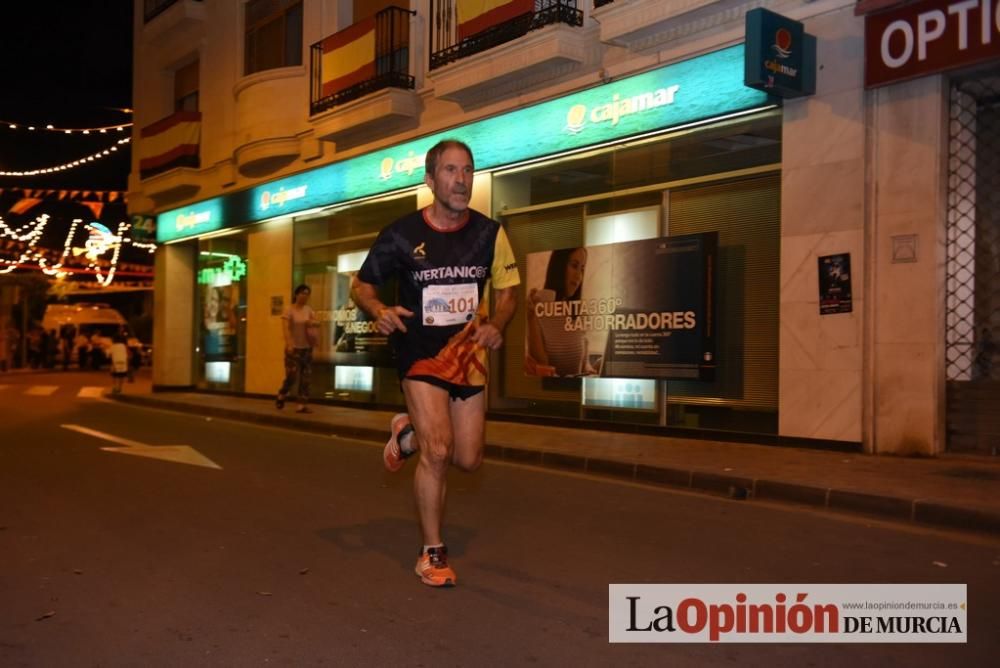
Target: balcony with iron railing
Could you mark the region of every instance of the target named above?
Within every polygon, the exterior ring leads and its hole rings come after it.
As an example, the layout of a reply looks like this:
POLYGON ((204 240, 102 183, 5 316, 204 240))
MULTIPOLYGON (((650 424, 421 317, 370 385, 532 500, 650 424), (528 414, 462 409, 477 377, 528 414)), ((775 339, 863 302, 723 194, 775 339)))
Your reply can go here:
POLYGON ((514 96, 573 72, 590 59, 583 31, 583 12, 577 8, 577 0, 512 0, 476 14, 475 3, 463 4, 456 0, 431 0, 429 78, 437 97, 455 101, 467 109, 514 96))
POLYGON ((354 24, 311 46, 310 95, 310 121, 319 139, 346 145, 361 135, 370 139, 381 134, 398 131, 401 123, 412 123, 419 113, 420 105, 415 89, 415 78, 410 73, 411 33, 411 18, 416 12, 391 5, 374 16, 354 24))
POLYGON ((429 68, 433 70, 500 45, 516 40, 531 31, 555 24, 574 26, 583 26, 583 12, 577 8, 576 0, 527 0, 523 2, 508 2, 510 18, 491 24, 488 16, 480 16, 465 20, 461 14, 458 0, 431 0, 431 51, 429 68), (470 26, 485 25, 483 29, 470 34, 470 26))
POLYGON ((314 115, 386 88, 414 89, 415 80, 409 71, 409 20, 414 11, 393 6, 380 11, 372 18, 353 25, 312 45, 310 77, 311 84, 310 111, 314 115))

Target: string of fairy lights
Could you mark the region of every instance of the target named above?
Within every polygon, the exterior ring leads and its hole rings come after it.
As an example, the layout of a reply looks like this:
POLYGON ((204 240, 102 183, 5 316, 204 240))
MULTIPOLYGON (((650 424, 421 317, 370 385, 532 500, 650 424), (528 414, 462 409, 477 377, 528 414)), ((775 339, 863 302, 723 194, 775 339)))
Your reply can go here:
MULTIPOLYGON (((17 269, 34 269, 56 279, 63 279, 77 274, 92 275, 100 286, 108 287, 117 274, 141 276, 146 273, 137 268, 140 273, 130 272, 128 262, 120 268, 119 260, 123 247, 131 246, 151 254, 156 251, 156 244, 133 239, 133 225, 124 221, 118 222, 114 231, 99 221, 86 222, 81 218, 73 218, 65 237, 62 250, 38 245, 46 228, 53 220, 48 213, 42 213, 19 225, 9 225, 0 215, 0 265, 0 274, 8 274, 17 269)), ((52 124, 30 124, 0 119, 0 132, 17 133, 58 133, 66 135, 109 135, 125 132, 133 127, 132 122, 92 127, 58 127, 52 124)), ((0 171, 2 177, 30 177, 61 172, 85 166, 113 154, 130 142, 131 136, 125 136, 93 153, 58 164, 30 169, 0 171)), ((41 202, 36 191, 28 190, 10 212, 19 214, 41 202)), ((83 201, 99 217, 102 204, 96 201, 83 201)), ((140 235, 149 233, 141 223, 134 232, 140 235)), ((118 108, 120 112, 131 114, 133 110, 118 108)), ((75 197, 77 191, 71 191, 70 196, 75 197)))
MULTIPOLYGON (((106 135, 110 133, 121 133, 133 127, 132 122, 90 127, 58 127, 52 124, 38 124, 22 123, 0 119, 0 129, 4 129, 10 132, 41 132, 58 133, 66 135, 106 135)), ((0 177, 27 177, 50 174, 74 169, 91 163, 118 151, 118 147, 129 143, 131 137, 123 137, 114 143, 93 153, 55 165, 30 169, 14 170, 0 170, 0 177)), ((131 109, 116 107, 116 111, 128 114, 132 113, 131 109)))
POLYGON ((19 177, 33 176, 52 173, 69 170, 86 164, 110 155, 118 150, 118 147, 130 142, 131 137, 125 137, 116 141, 113 145, 89 155, 62 164, 22 171, 0 171, 0 176, 19 177))
POLYGON ((130 223, 123 221, 119 222, 115 233, 100 222, 84 223, 82 218, 74 218, 65 239, 63 249, 54 260, 47 257, 48 249, 41 249, 36 246, 50 220, 49 214, 40 214, 32 221, 16 227, 9 226, 0 216, 0 239, 7 238, 23 244, 16 259, 0 258, 0 274, 10 273, 18 268, 27 268, 33 264, 45 274, 60 279, 79 273, 93 275, 100 285, 106 287, 113 281, 118 268, 120 252, 125 244, 154 253, 157 244, 137 241, 128 234, 132 227, 130 223), (81 225, 88 235, 82 245, 77 244, 76 237, 81 225), (79 263, 75 266, 68 266, 68 259, 82 256, 87 264, 79 263), (108 265, 106 271, 102 262, 108 265))
POLYGON ((96 134, 106 134, 111 131, 122 132, 127 128, 133 127, 131 123, 116 124, 86 128, 71 128, 57 127, 50 124, 42 126, 27 125, 0 119, 0 128, 5 128, 9 130, 18 130, 54 132, 65 134, 79 134, 83 135, 96 134))

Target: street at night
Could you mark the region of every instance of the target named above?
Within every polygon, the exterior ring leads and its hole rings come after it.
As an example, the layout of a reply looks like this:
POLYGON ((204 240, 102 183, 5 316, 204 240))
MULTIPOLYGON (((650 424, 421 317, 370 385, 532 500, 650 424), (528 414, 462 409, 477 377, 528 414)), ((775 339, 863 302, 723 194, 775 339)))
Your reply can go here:
POLYGON ((8 4, 0 116, 0 668, 236 666, 995 666, 1000 655, 1000 45, 1000 0, 684 0, 84 0, 8 4))
POLYGON ((460 583, 451 590, 424 587, 412 571, 419 540, 412 512, 412 467, 395 476, 383 471, 378 445, 132 406, 92 397, 108 383, 105 373, 7 374, 1 387, 4 429, 0 461, 0 665, 11 666, 341 665, 817 665, 990 665, 1000 646, 990 622, 1000 616, 1000 544, 990 539, 685 493, 488 461, 476 475, 450 477, 447 536, 460 583), (614 645, 608 643, 608 583, 673 583, 968 583, 968 645, 614 645), (188 446, 197 452, 175 455, 203 465, 150 457, 143 447, 188 446))

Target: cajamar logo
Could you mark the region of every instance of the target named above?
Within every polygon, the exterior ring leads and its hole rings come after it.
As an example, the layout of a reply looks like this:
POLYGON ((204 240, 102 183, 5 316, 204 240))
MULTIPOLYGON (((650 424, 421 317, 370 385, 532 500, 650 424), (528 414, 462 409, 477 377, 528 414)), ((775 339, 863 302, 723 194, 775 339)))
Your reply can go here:
POLYGON ((588 120, 593 124, 607 123, 614 127, 625 117, 674 103, 676 95, 680 88, 679 84, 670 86, 640 93, 630 97, 622 97, 615 92, 609 102, 595 106, 591 110, 584 104, 573 105, 567 112, 565 130, 572 134, 578 134, 584 130, 588 120))
POLYGON ((790 57, 792 44, 792 36, 790 31, 785 28, 779 28, 775 34, 775 42, 771 47, 778 58, 783 59, 790 57))
POLYGON ((775 55, 774 59, 764 61, 764 66, 768 71, 772 73, 769 77, 769 85, 774 86, 773 79, 775 74, 779 74, 790 77, 797 77, 799 73, 799 69, 782 63, 781 61, 785 60, 792 56, 793 39, 791 31, 785 28, 779 28, 775 34, 775 43, 770 46, 775 55))

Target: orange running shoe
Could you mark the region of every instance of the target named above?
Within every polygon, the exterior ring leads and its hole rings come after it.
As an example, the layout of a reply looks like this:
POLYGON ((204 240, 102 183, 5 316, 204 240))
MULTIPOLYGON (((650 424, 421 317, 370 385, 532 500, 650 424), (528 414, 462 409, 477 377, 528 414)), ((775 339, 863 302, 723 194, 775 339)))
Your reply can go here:
POLYGON ((398 436, 403 429, 411 423, 407 413, 401 413, 395 415, 392 419, 390 425, 391 436, 385 446, 383 453, 383 457, 385 468, 391 472, 395 472, 401 469, 404 465, 406 460, 412 453, 403 453, 398 442, 398 436))
POLYGON ((447 565, 447 547, 443 545, 439 547, 430 547, 425 551, 421 551, 416 564, 415 571, 425 585, 437 587, 449 587, 457 585, 457 578, 455 572, 447 565))

